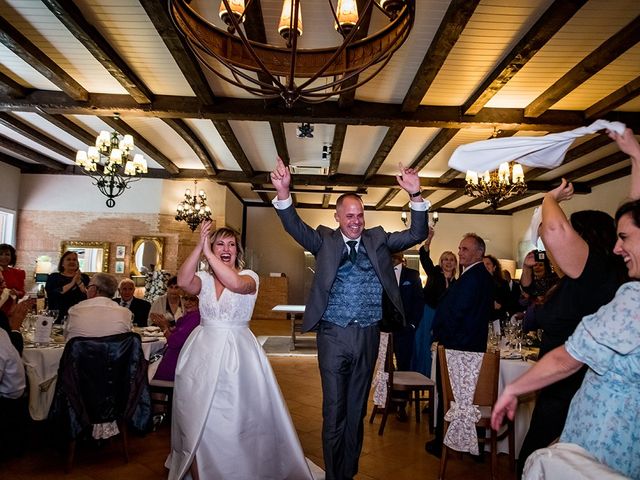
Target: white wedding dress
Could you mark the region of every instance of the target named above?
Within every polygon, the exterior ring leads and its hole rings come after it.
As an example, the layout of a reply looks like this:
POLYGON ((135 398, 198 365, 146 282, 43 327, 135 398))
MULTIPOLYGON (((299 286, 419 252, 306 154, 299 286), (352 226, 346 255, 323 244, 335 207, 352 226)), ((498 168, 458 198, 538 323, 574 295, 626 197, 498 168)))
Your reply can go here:
MULTIPOLYGON (((270 365, 260 345, 248 327, 257 294, 249 295, 236 294, 226 289, 216 298, 214 279, 208 272, 198 272, 202 285, 200 299, 201 324, 192 332, 180 353, 176 370, 172 418, 172 451, 167 461, 170 468, 169 479, 191 478, 189 469, 195 458, 200 480, 253 480, 262 479, 285 480, 303 480, 313 478, 306 461, 289 413, 270 365)), ((258 285, 258 277, 253 271, 245 270, 239 274, 252 276, 258 285)))

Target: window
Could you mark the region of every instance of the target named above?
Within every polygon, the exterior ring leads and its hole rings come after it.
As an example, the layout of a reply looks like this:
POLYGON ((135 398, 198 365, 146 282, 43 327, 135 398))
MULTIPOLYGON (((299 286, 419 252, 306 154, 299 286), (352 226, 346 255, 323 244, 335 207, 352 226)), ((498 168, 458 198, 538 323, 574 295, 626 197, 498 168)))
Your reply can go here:
POLYGON ((7 243, 15 246, 15 231, 14 227, 15 221, 15 212, 10 210, 2 209, 0 207, 0 243, 7 243))

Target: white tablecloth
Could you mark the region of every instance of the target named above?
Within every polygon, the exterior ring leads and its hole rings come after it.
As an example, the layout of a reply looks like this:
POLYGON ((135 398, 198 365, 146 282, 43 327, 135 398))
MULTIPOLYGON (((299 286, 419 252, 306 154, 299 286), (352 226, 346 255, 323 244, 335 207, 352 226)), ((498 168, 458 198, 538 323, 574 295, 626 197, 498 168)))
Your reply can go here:
MULTIPOLYGON (((52 344, 48 347, 30 348, 28 346, 24 349, 22 358, 25 366, 29 388, 29 411, 33 420, 45 420, 52 402, 56 383, 58 367, 64 348, 64 344, 52 344)), ((148 341, 143 337, 142 347, 146 360, 154 353, 163 349, 167 340, 163 337, 148 341)))

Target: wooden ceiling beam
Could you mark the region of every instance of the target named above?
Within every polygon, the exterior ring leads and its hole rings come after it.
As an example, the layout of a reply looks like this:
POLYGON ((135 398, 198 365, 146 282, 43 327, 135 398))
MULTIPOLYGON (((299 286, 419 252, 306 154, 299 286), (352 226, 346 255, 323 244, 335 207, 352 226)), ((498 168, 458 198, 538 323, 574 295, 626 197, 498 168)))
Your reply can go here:
POLYGON ((400 193, 401 189, 397 188, 390 188, 386 193, 380 201, 375 206, 376 210, 381 210, 394 198, 400 193))
POLYGON ((167 157, 141 135, 125 122, 121 119, 117 119, 112 117, 107 117, 101 116, 100 119, 116 131, 122 134, 131 134, 134 138, 135 146, 168 171, 168 173, 174 175, 179 173, 180 169, 167 157))
POLYGON ((446 145, 460 130, 456 128, 443 128, 419 154, 411 165, 412 168, 419 172, 426 166, 433 157, 443 149, 446 145))
POLYGON ((74 137, 88 146, 92 146, 95 145, 96 139, 96 135, 87 131, 62 115, 55 114, 53 115, 42 112, 38 114, 44 119, 74 137))
POLYGON ((37 167, 39 164, 33 164, 18 159, 2 152, 0 152, 0 162, 4 163, 17 168, 20 169, 21 173, 28 173, 33 167, 37 167))
POLYGON ((8 113, 0 112, 0 124, 1 124, 47 149, 70 160, 75 162, 76 151, 62 144, 46 135, 41 131, 34 128, 8 113))
POLYGON ((19 156, 33 161, 57 171, 63 171, 66 165, 38 152, 0 134, 0 147, 14 153, 19 156))
MULTIPOLYGON (((338 124, 372 126, 395 126, 429 128, 496 128, 502 130, 535 131, 555 132, 568 130, 583 126, 587 123, 582 112, 569 110, 550 110, 536 118, 525 118, 523 109, 511 108, 484 108, 475 116, 462 115, 459 106, 433 106, 421 105, 414 113, 400 113, 398 105, 358 101, 348 110, 340 110, 334 101, 302 106, 295 105, 291 108, 267 107, 263 100, 247 99, 219 98, 215 105, 205 106, 196 97, 170 96, 157 96, 151 104, 143 106, 135 103, 129 95, 91 94, 87 102, 74 101, 62 93, 38 90, 30 93, 25 98, 13 98, 0 95, 0 111, 43 112, 55 114, 111 116, 116 112, 123 118, 129 116, 154 118, 194 118, 216 120, 306 122, 321 124, 338 124)), ((609 119, 622 121, 635 130, 640 128, 640 115, 636 112, 616 112, 610 114, 609 119)))
POLYGON ((460 190, 455 191, 443 199, 431 205, 430 211, 436 211, 436 210, 440 211, 439 209, 452 202, 464 195, 464 190, 460 189, 460 190))
POLYGON ((585 117, 588 119, 594 119, 599 118, 602 116, 632 100, 640 95, 640 75, 633 80, 591 106, 585 111, 585 117))
POLYGON ((331 177, 337 173, 342 152, 347 129, 347 125, 342 124, 340 125, 336 125, 334 131, 334 135, 332 140, 330 161, 329 168, 329 177, 331 177))
POLYGON ((255 174, 250 162, 242 148, 229 122, 225 121, 214 121, 213 123, 225 144, 240 167, 243 173, 248 177, 254 176, 255 174))
POLYGON ((161 119, 169 126, 186 142, 200 160, 207 174, 211 176, 216 176, 217 171, 213 157, 211 156, 203 142, 198 137, 192 129, 188 126, 184 120, 178 119, 161 119))
POLYGON ((164 43, 183 74, 184 77, 199 100, 205 105, 212 105, 215 101, 215 97, 204 73, 200 67, 199 62, 186 43, 184 39, 177 31, 168 13, 168 4, 166 1, 160 2, 157 0, 139 0, 164 43))
POLYGON ((31 89, 24 87, 20 84, 4 73, 0 72, 0 94, 7 95, 11 97, 18 98, 24 97, 28 94, 31 89))
POLYGON ((450 52, 460 36, 479 3, 479 0, 452 0, 434 37, 429 46, 415 77, 402 102, 402 112, 412 112, 417 109, 425 95, 447 58, 450 52))
POLYGON ((556 103, 635 45, 640 41, 640 16, 636 16, 632 21, 611 37, 604 42, 529 104, 525 109, 525 116, 530 117, 537 117, 549 109, 556 103))
POLYGON ((503 59, 497 67, 487 76, 485 80, 471 95, 464 105, 462 110, 467 115, 475 115, 488 103, 490 99, 502 89, 565 24, 586 2, 586 0, 573 1, 555 0, 553 4, 545 11, 531 28, 503 59))
POLYGON ((276 148, 277 153, 282 160, 287 167, 290 163, 290 158, 284 128, 284 124, 281 122, 270 121, 272 122, 269 122, 274 141, 276 148))
POLYGON ((132 97, 137 103, 144 104, 150 103, 154 96, 151 91, 137 75, 131 69, 99 31, 84 17, 80 10, 72 1, 50 0, 42 0, 42 2, 67 29, 122 86, 132 97))
POLYGON ((381 166, 388 156, 391 150, 398 140, 404 129, 402 126, 394 126, 389 128, 372 159, 367 168, 364 175, 365 180, 376 174, 381 166))
POLYGON ((6 20, 0 16, 0 42, 5 46, 64 92, 68 96, 77 101, 86 101, 89 97, 89 92, 85 89, 61 68, 17 30, 6 20))

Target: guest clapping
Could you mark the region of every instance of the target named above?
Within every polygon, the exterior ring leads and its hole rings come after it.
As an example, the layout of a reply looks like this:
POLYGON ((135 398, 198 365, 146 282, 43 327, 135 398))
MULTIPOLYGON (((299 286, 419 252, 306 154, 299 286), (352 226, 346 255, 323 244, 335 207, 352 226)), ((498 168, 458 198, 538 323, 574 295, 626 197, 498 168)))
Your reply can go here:
POLYGON ((20 269, 15 268, 17 260, 16 251, 12 245, 6 244, 0 244, 0 273, 5 283, 4 288, 9 291, 5 294, 8 296, 2 304, 2 310, 8 314, 15 303, 25 295, 25 271, 20 269))
POLYGON ((80 271, 77 252, 71 251, 66 251, 60 259, 58 266, 58 271, 50 274, 45 285, 48 301, 48 309, 59 311, 57 320, 58 324, 68 313, 69 308, 82 301, 87 299, 87 292, 86 288, 89 283, 89 276, 80 271))
POLYGON ((168 320, 173 325, 183 314, 183 308, 181 299, 183 291, 178 285, 176 276, 172 276, 167 282, 167 289, 165 294, 156 298, 151 305, 148 321, 148 325, 158 325, 164 319, 168 320))

